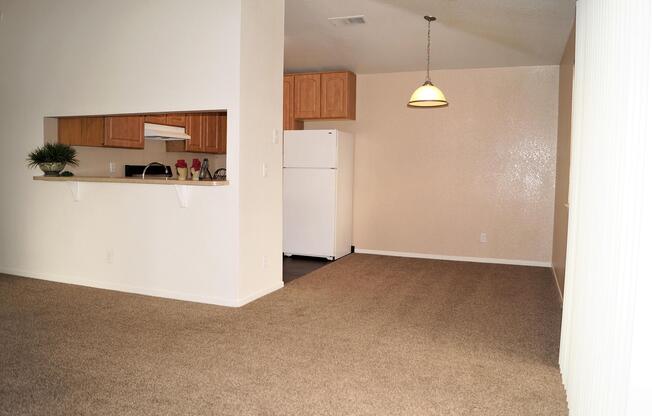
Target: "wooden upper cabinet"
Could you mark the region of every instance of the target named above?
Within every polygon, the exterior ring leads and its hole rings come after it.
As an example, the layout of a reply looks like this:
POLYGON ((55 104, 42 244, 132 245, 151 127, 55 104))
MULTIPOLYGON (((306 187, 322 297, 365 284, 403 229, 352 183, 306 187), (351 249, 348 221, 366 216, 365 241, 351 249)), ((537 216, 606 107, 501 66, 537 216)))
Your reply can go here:
POLYGON ((200 152, 202 148, 202 141, 201 114, 187 114, 185 117, 185 128, 186 134, 190 135, 190 140, 178 140, 166 141, 166 152, 200 152))
POLYGON ((321 73, 321 119, 355 119, 356 87, 356 76, 351 72, 339 72, 335 73, 321 73))
POLYGON ((178 114, 174 113, 176 114, 167 114, 165 122, 165 124, 172 125, 170 126, 185 127, 186 125, 186 114, 178 114))
POLYGON ((292 128, 294 117, 294 101, 293 97, 294 91, 294 79, 292 75, 285 75, 283 83, 283 126, 284 130, 290 130, 294 128, 292 128))
POLYGON ((190 114, 186 116, 186 133, 192 137, 190 139, 185 141, 185 151, 193 152, 197 152, 201 151, 202 147, 202 133, 202 122, 200 114, 190 114))
POLYGON ((148 123, 176 126, 179 127, 186 127, 186 114, 180 113, 172 113, 170 114, 155 114, 145 115, 144 121, 148 123))
POLYGON ((284 75, 283 94, 283 126, 284 130, 299 130, 303 129, 303 122, 296 119, 294 115, 294 75, 284 75))
POLYGON ((84 146, 103 146, 104 141, 105 119, 104 117, 85 117, 82 121, 82 142, 84 146))
MULTIPOLYGON (((58 142, 63 144, 72 145, 81 145, 82 129, 82 117, 68 117, 64 118, 58 118, 58 142)), ((103 141, 103 132, 102 134, 102 143, 103 141)))
POLYGON ((205 112, 205 113, 137 115, 123 116, 89 117, 64 117, 58 118, 58 142, 75 146, 90 146, 144 149, 144 122, 160 124, 173 125, 185 128, 186 133, 190 136, 190 140, 175 140, 166 142, 166 151, 171 152, 185 152, 225 154, 227 143, 227 112, 205 112))
POLYGON ((103 146, 104 140, 104 117, 67 117, 58 119, 58 142, 74 146, 103 146))
POLYGON ((222 154, 226 153, 226 113, 207 113, 202 115, 203 146, 202 151, 208 153, 215 153, 222 154))
POLYGON ((146 115, 144 119, 145 123, 162 124, 166 124, 167 118, 168 117, 164 114, 157 114, 153 115, 146 115))
POLYGON ((319 119, 321 114, 320 108, 321 104, 320 93, 321 89, 320 85, 321 81, 321 75, 317 73, 315 74, 294 74, 294 117, 297 119, 319 119))
POLYGON ((226 154, 227 150, 227 113, 221 112, 223 113, 218 113, 218 152, 216 153, 222 154, 226 154))
POLYGON ((209 114, 201 114, 201 121, 203 144, 202 150, 206 152, 212 153, 216 153, 218 150, 218 123, 217 114, 207 113, 209 114))
POLYGON ((113 116, 109 117, 105 117, 104 128, 105 132, 104 137, 104 146, 111 147, 134 148, 144 148, 144 116, 113 116))
POLYGON ((283 108, 284 116, 283 123, 286 130, 303 128, 303 120, 332 119, 345 119, 356 120, 356 75, 349 71, 336 72, 313 73, 303 74, 289 74, 284 76, 284 97, 283 108))
POLYGON ((204 113, 187 114, 185 117, 186 121, 186 133, 190 135, 191 139, 184 141, 170 141, 166 142, 166 150, 169 152, 185 152, 226 154, 226 141, 227 113, 223 112, 208 112, 204 113))

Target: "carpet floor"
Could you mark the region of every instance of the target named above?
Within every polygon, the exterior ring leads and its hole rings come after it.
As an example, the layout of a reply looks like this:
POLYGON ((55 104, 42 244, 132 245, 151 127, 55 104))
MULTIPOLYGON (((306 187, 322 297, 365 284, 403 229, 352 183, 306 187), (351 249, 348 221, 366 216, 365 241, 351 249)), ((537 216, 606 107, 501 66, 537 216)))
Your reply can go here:
POLYGON ((549 269, 539 268, 413 259, 353 254, 323 267, 273 293, 239 309, 212 306, 0 275, 0 415, 467 415, 490 416, 567 415, 566 402, 557 364, 561 311, 549 269))

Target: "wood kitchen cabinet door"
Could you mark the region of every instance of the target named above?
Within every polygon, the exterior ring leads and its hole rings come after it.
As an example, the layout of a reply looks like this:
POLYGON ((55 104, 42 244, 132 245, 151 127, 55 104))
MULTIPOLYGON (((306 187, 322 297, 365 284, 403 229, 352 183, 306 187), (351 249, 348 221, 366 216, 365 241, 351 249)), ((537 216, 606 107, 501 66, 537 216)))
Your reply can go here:
POLYGON ((104 117, 84 117, 82 120, 82 146, 96 146, 101 147, 104 143, 104 128, 105 122, 104 117))
POLYGON ((198 152, 202 151, 203 143, 202 114, 189 114, 185 117, 186 121, 185 125, 186 127, 186 133, 192 137, 190 139, 185 141, 185 146, 184 150, 190 152, 198 152))
POLYGON ((167 114, 166 119, 164 124, 180 127, 185 127, 186 125, 186 115, 184 114, 167 114))
POLYGON ((144 119, 144 122, 148 123, 159 124, 166 124, 167 118, 168 117, 164 114, 157 114, 153 115, 146 115, 144 119))
POLYGON ((185 141, 170 141, 166 142, 166 151, 171 152, 185 152, 226 154, 227 120, 227 113, 223 112, 208 112, 206 113, 186 114, 186 133, 190 135, 192 139, 185 141))
POLYGON ((222 154, 226 154, 227 150, 227 113, 218 113, 218 144, 217 149, 218 149, 217 153, 222 154))
POLYGON ((113 116, 109 117, 105 117, 104 126, 105 131, 104 138, 104 146, 110 147, 133 148, 144 148, 144 116, 113 116))
POLYGON ((215 153, 222 154, 226 153, 226 113, 207 113, 202 115, 202 128, 203 146, 202 151, 208 153, 215 153))
POLYGON ((320 118, 321 94, 321 76, 318 72, 317 74, 294 74, 294 117, 297 119, 316 119, 320 118))
POLYGON ((321 119, 355 119, 356 85, 356 76, 351 72, 337 72, 335 73, 325 73, 321 74, 321 119))
POLYGON ((294 77, 291 75, 285 75, 283 83, 283 126, 284 130, 291 130, 293 125, 294 115, 294 77))
POLYGON ((101 147, 104 143, 104 117, 66 117, 58 119, 58 142, 74 146, 96 146, 101 147))
POLYGON ((218 121, 217 114, 212 113, 202 114, 202 136, 204 140, 202 151, 209 153, 217 153, 218 149, 218 121))
POLYGON ((82 117, 68 117, 64 118, 60 118, 57 120, 58 124, 58 143, 65 144, 73 146, 77 145, 81 145, 82 139, 82 117))
POLYGON ((294 115, 294 75, 284 75, 283 94, 283 126, 284 130, 303 130, 303 122, 296 119, 294 115))
POLYGON ((202 140, 201 118, 200 114, 188 114, 184 116, 184 125, 186 134, 190 135, 190 140, 176 140, 166 141, 166 152, 197 152, 201 151, 203 138, 202 140))
POLYGON ((173 113, 171 114, 160 114, 146 115, 144 120, 146 123, 150 123, 182 127, 186 127, 186 114, 173 113))

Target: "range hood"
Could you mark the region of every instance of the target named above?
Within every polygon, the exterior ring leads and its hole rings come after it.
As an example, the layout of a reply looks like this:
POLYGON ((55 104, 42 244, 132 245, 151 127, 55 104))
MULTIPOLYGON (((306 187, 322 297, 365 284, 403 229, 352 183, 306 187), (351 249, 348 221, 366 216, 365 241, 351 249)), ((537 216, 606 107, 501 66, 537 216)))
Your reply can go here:
POLYGON ((160 140, 164 141, 177 140, 189 140, 190 136, 185 133, 185 128, 158 124, 148 123, 144 123, 144 138, 148 140, 160 140))

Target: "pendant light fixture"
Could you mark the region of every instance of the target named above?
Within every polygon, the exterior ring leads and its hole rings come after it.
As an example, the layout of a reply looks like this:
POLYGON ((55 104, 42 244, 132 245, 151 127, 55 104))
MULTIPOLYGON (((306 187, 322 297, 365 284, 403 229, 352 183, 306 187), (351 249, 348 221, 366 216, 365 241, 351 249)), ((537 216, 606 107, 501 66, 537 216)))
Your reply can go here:
POLYGON ((439 107, 448 105, 446 98, 441 90, 432 84, 430 77, 430 66, 431 22, 436 20, 436 17, 430 16, 424 16, 424 18, 428 23, 427 52, 427 56, 426 79, 423 85, 417 88, 412 95, 408 104, 411 107, 439 107))

